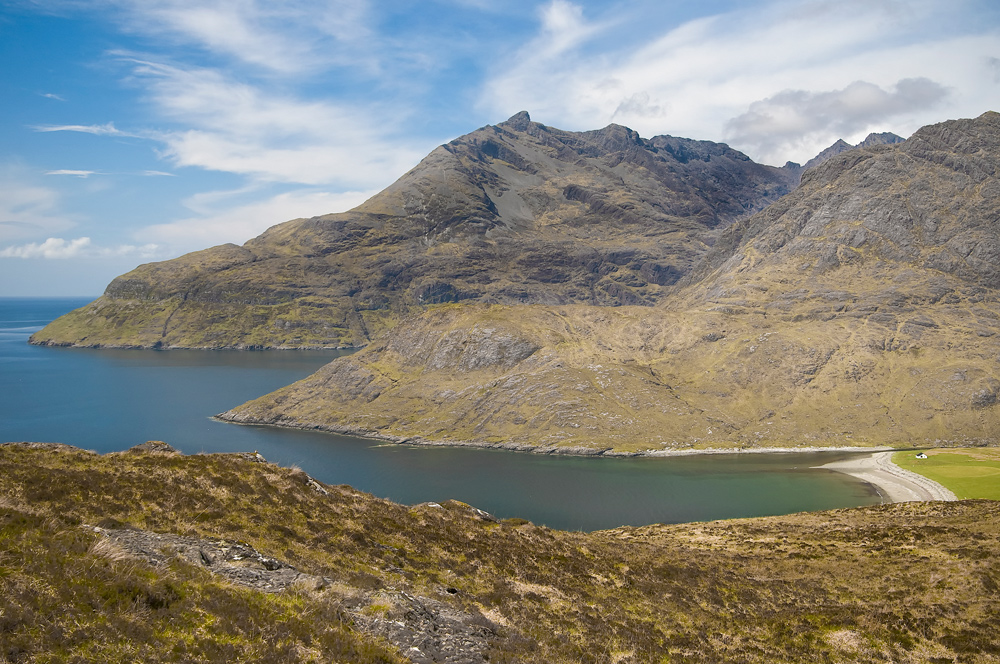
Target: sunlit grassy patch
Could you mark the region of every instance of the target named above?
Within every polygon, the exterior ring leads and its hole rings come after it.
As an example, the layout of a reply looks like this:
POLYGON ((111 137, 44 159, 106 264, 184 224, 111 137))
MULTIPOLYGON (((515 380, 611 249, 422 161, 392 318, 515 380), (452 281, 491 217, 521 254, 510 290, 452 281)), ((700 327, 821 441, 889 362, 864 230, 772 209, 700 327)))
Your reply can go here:
POLYGON ((962 448, 960 449, 933 449, 924 451, 928 458, 924 459, 917 458, 918 451, 897 452, 893 457, 893 461, 902 468, 916 472, 938 482, 954 492, 959 499, 974 498, 1000 500, 1000 448, 962 448))

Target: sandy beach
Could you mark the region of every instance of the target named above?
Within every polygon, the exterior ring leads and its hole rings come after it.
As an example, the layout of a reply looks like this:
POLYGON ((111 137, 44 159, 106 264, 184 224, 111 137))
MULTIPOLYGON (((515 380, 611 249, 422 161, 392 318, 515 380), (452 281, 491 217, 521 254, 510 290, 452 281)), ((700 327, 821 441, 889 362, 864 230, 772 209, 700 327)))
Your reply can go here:
POLYGON ((891 462, 893 451, 879 451, 867 457, 829 463, 819 467, 847 474, 874 485, 885 503, 915 501, 957 501, 955 494, 938 483, 920 475, 903 469, 891 462))

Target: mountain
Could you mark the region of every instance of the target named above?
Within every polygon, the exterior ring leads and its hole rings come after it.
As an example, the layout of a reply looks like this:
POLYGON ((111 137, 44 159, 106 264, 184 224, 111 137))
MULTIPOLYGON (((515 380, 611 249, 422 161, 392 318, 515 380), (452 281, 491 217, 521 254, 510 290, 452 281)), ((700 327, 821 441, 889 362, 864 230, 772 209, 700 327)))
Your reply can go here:
POLYGON ((591 533, 557 531, 514 518, 502 520, 457 500, 403 506, 342 486, 326 486, 299 470, 276 467, 254 453, 178 455, 161 443, 146 443, 131 450, 103 456, 60 445, 0 444, 1 654, 6 661, 195 662, 348 662, 362 664, 461 662, 581 663, 700 662, 988 662, 1000 655, 996 626, 1000 611, 1000 502, 987 500, 893 504, 777 517, 616 529, 591 533))
POLYGON ((821 164, 829 159, 842 153, 860 147, 870 147, 876 145, 889 145, 903 142, 905 139, 893 133, 889 132, 876 133, 872 132, 864 140, 857 144, 852 146, 842 139, 838 139, 835 143, 821 152, 816 156, 810 160, 803 166, 803 170, 807 170, 821 164))
POLYGON ((763 166, 723 144, 664 136, 643 139, 630 129, 614 124, 598 131, 569 132, 543 126, 522 112, 495 126, 487 126, 439 147, 387 189, 350 212, 290 221, 276 226, 242 246, 224 245, 164 262, 144 265, 114 280, 100 299, 63 317, 32 337, 34 344, 145 347, 317 347, 361 345, 420 307, 451 302, 648 305, 662 301, 674 283, 704 255, 724 227, 766 207, 796 186, 800 169, 763 166))
POLYGON ((977 118, 925 126, 904 143, 860 148, 845 152, 806 172, 799 188, 756 215, 728 226, 698 266, 686 272, 672 298, 655 307, 452 305, 414 316, 355 355, 338 359, 303 381, 224 413, 222 419, 357 433, 413 442, 483 445, 548 452, 627 453, 695 449, 947 444, 1000 445, 1000 201, 1000 114, 989 112, 977 118))

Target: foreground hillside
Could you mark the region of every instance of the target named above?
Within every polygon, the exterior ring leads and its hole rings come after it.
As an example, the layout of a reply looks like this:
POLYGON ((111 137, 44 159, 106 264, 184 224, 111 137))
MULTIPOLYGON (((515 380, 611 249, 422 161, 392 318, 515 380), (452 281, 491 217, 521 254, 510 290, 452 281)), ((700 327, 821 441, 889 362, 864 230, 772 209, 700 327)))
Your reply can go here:
POLYGON ((301 471, 274 467, 253 454, 180 456, 159 443, 104 457, 62 446, 0 445, 0 658, 13 662, 70 661, 600 662, 713 661, 989 662, 1000 658, 1000 562, 1000 503, 989 501, 899 504, 774 518, 620 529, 589 534, 554 531, 517 520, 499 521, 461 502, 400 506, 350 489, 321 485, 301 471))
POLYGON ((102 298, 58 320, 32 337, 35 344, 132 347, 317 347, 361 345, 420 306, 444 302, 650 304, 661 301, 671 286, 700 259, 723 228, 773 202, 796 186, 801 169, 793 164, 781 169, 755 163, 727 145, 665 136, 643 139, 626 127, 611 125, 598 131, 568 132, 535 123, 523 112, 495 126, 486 126, 438 148, 397 182, 352 211, 281 223, 242 246, 225 245, 141 267, 112 281, 102 298))
POLYGON ((700 448, 889 445, 1000 445, 1000 158, 1000 113, 987 113, 980 117, 925 127, 901 145, 875 145, 838 154, 805 175, 799 188, 758 214, 729 226, 704 260, 683 278, 683 287, 659 307, 443 306, 408 320, 357 354, 339 359, 307 379, 222 414, 231 421, 326 429, 421 442, 490 445, 547 452, 622 453, 700 448))

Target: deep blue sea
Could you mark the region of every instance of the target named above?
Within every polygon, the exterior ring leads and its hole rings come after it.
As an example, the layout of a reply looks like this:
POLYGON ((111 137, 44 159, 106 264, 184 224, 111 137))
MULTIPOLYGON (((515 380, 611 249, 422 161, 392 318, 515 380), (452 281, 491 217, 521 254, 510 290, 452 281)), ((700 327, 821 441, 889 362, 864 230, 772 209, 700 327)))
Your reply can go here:
POLYGON ((191 351, 103 350, 29 346, 27 337, 58 316, 87 303, 87 299, 0 298, 0 442, 19 441, 61 442, 103 453, 122 450, 147 440, 162 440, 186 453, 258 451, 269 460, 286 466, 297 465, 324 483, 344 484, 407 504, 456 498, 502 517, 519 517, 552 527, 577 530, 782 514, 879 503, 880 499, 869 486, 844 475, 810 468, 848 455, 831 453, 716 455, 664 458, 610 459, 559 457, 490 450, 389 445, 368 440, 320 433, 234 425, 215 421, 210 416, 304 377, 340 354, 336 351, 191 351))

